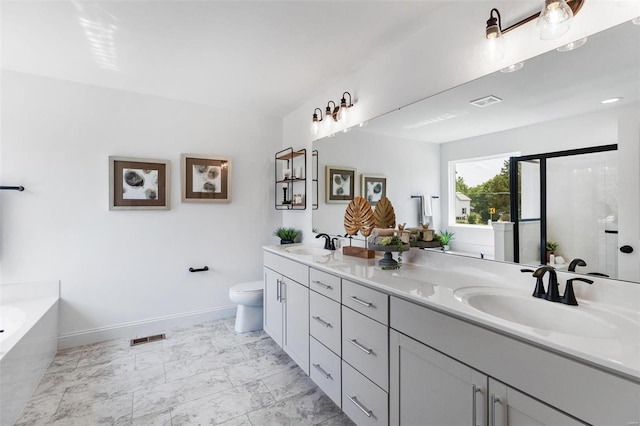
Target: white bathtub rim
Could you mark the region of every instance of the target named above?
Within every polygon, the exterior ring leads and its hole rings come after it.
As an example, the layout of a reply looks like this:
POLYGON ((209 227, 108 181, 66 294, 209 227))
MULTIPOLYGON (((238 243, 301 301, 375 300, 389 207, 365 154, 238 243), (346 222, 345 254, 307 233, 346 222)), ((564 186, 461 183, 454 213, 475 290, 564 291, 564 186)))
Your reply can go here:
POLYGON ((3 304, 4 305, 15 307, 25 312, 25 319, 18 330, 16 330, 7 337, 0 341, 0 361, 4 358, 29 331, 34 327, 36 323, 52 309, 58 309, 58 297, 40 297, 42 298, 27 300, 13 300, 11 303, 3 304))

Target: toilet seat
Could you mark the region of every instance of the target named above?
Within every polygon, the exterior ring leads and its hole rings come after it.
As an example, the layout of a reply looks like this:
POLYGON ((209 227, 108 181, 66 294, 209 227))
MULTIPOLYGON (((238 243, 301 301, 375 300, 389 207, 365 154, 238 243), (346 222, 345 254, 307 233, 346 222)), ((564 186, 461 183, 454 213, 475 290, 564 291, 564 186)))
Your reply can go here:
POLYGON ((263 281, 252 281, 254 282, 249 282, 233 285, 229 290, 234 293, 238 293, 263 292, 263 281))

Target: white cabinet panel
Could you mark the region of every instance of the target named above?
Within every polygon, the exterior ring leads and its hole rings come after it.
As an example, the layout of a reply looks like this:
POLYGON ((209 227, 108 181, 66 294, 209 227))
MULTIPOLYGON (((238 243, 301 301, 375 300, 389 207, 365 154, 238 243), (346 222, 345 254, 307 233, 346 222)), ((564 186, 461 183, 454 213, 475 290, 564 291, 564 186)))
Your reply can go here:
POLYGON ((310 378, 340 407, 342 403, 341 398, 341 382, 342 378, 341 371, 341 358, 312 337, 310 340, 310 378))
POLYGON ((331 299, 311 291, 309 304, 310 314, 309 324, 310 334, 334 352, 339 355, 341 354, 341 308, 340 304, 331 299))
POLYGON ((307 287, 309 284, 309 267, 305 265, 275 254, 264 251, 264 266, 272 270, 276 271, 289 278, 307 287))
POLYGON ((487 377, 480 373, 418 342, 392 330, 390 340, 391 383, 390 388, 390 425, 428 425, 451 426, 467 425, 486 426, 486 399, 487 377))
POLYGON ((286 277, 283 277, 283 285, 281 295, 284 305, 284 319, 283 340, 282 347, 287 353, 308 375, 309 373, 309 292, 308 288, 286 277))
POLYGON ((283 318, 283 308, 280 300, 281 282, 281 275, 270 269, 264 267, 264 271, 263 320, 263 326, 266 333, 270 335, 279 346, 282 346, 283 318))
POLYGON ((388 328, 381 324, 343 305, 342 310, 342 358, 383 389, 388 391, 388 328))
POLYGON ((341 278, 313 268, 310 268, 309 272, 310 274, 310 283, 309 288, 334 300, 339 303, 341 300, 341 278))
POLYGON ((342 304, 371 318, 385 325, 389 325, 389 296, 381 292, 347 280, 342 280, 342 304))
POLYGON ((578 426, 587 424, 575 419, 502 383, 490 378, 489 381, 489 418, 490 426, 578 426))
POLYGON ((361 426, 388 425, 388 394, 385 392, 348 364, 343 361, 342 366, 342 409, 357 425, 361 426))

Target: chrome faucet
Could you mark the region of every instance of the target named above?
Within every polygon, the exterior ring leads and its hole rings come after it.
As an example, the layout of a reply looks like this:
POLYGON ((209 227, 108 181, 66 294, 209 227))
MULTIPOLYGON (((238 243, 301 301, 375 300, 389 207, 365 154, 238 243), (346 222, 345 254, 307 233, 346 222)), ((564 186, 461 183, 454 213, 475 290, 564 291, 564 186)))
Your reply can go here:
POLYGON ((546 294, 542 297, 547 300, 555 302, 561 301, 561 297, 559 293, 556 270, 552 267, 544 265, 540 267, 534 271, 533 276, 542 280, 545 273, 549 272, 549 277, 547 289, 546 294))
POLYGON ((315 238, 317 238, 324 237, 325 239, 324 249, 329 250, 336 250, 336 248, 334 242, 338 239, 336 238, 332 239, 331 236, 325 233, 318 233, 315 238))

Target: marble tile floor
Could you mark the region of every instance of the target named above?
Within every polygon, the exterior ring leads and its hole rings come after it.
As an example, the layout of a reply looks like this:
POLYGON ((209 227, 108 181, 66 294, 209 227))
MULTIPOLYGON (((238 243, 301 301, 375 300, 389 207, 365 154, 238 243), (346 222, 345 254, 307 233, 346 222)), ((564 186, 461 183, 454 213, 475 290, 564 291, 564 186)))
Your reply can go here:
POLYGON ((166 330, 166 340, 130 347, 128 339, 115 340, 61 351, 53 361, 18 421, 15 425, 64 425, 81 426, 104 425, 133 426, 223 425, 232 426, 293 425, 315 425, 332 426, 353 424, 341 411, 275 343, 269 336, 262 331, 240 334, 234 332, 234 318, 200 324, 186 329, 166 330))

